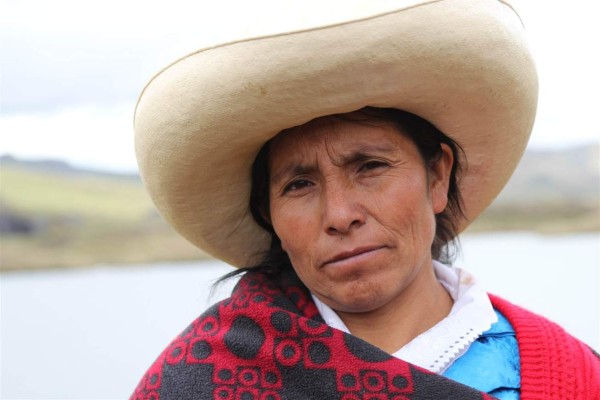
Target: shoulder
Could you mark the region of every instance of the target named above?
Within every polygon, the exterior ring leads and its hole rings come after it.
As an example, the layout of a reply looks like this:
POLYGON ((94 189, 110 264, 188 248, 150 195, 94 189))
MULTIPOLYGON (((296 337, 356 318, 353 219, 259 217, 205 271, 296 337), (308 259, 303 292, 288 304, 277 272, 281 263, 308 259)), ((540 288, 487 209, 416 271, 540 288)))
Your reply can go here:
POLYGON ((588 346, 568 333, 559 325, 545 318, 494 295, 489 295, 494 308, 506 317, 515 330, 520 354, 522 391, 522 397, 535 399, 566 398, 589 398, 593 394, 600 394, 600 357, 588 346))
POLYGON ((500 297, 490 294, 489 296, 494 308, 502 314, 510 323, 513 327, 519 340, 529 340, 530 336, 539 340, 550 340, 554 337, 567 341, 569 346, 578 343, 583 344, 564 330, 560 325, 544 317, 522 307, 516 305, 500 297))

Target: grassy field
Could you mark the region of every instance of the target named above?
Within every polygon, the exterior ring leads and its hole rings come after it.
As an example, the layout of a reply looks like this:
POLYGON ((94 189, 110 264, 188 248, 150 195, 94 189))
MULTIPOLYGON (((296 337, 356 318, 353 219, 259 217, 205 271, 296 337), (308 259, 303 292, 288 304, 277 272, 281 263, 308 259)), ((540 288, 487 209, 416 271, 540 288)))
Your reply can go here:
POLYGON ((600 207, 572 203, 568 204, 548 204, 524 206, 502 206, 495 203, 483 213, 467 230, 471 233, 490 231, 533 231, 544 234, 563 234, 573 232, 595 232, 600 231, 600 207))
POLYGON ((84 174, 68 176, 59 173, 36 171, 15 167, 4 167, 1 174, 2 184, 1 201, 16 212, 37 217, 48 217, 67 216, 127 223, 133 223, 138 222, 153 213, 153 206, 151 201, 144 191, 139 181, 130 179, 84 174))
POLYGON ((124 263, 144 263, 163 260, 194 259, 205 257, 201 252, 175 233, 159 216, 139 180, 89 174, 64 174, 4 166, 1 173, 2 189, 0 193, 0 203, 4 217, 13 217, 25 224, 30 232, 3 232, 0 244, 0 270, 11 270, 66 267, 76 267, 86 265, 124 263))
MULTIPOLYGON (((76 267, 101 264, 146 263, 165 260, 188 260, 205 258, 204 254, 175 233, 156 212, 139 179, 73 171, 53 171, 19 165, 3 165, 1 171, 0 204, 4 226, 0 246, 0 271, 31 269, 76 267), (5 228, 8 219, 19 221, 26 228, 24 233, 5 228)), ((469 228, 469 232, 508 230, 531 230, 546 233, 561 233, 577 231, 600 231, 600 207, 591 203, 579 204, 570 200, 569 202, 528 203, 535 205, 494 204, 469 228)))

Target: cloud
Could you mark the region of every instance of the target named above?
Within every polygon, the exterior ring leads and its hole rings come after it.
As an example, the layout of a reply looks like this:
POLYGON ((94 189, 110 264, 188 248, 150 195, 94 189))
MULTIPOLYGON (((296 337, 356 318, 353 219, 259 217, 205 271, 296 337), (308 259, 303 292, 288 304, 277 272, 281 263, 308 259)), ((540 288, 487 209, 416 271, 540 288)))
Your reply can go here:
POLYGON ((128 104, 108 108, 88 107, 69 108, 58 112, 42 114, 17 114, 1 117, 0 122, 0 130, 4 134, 0 143, 0 154, 10 154, 24 158, 57 158, 66 160, 76 165, 106 170, 123 171, 136 171, 137 167, 135 158, 133 140, 133 108, 128 104))
POLYGON ((75 107, 98 105, 103 107, 125 102, 134 102, 146 79, 159 68, 160 52, 156 49, 166 47, 169 40, 168 34, 159 37, 150 29, 135 29, 135 24, 126 24, 122 16, 132 17, 126 6, 130 2, 123 2, 118 6, 113 2, 36 1, 10 2, 3 8, 2 49, 0 60, 2 67, 2 114, 55 111, 75 107))

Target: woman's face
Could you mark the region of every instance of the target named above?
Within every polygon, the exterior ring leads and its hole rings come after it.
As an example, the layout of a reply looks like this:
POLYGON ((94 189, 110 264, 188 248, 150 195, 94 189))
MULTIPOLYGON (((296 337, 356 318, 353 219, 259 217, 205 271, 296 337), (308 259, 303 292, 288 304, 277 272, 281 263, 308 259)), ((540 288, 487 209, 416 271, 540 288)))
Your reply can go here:
POLYGON ((359 123, 327 116, 293 129, 275 138, 271 146, 269 160, 270 186, 270 216, 272 224, 299 277, 312 293, 335 310, 343 312, 369 312, 398 301, 408 288, 420 281, 419 277, 432 271, 430 249, 435 233, 435 214, 444 210, 447 200, 448 179, 453 159, 451 150, 444 145, 442 159, 428 172, 414 143, 388 122, 359 123))

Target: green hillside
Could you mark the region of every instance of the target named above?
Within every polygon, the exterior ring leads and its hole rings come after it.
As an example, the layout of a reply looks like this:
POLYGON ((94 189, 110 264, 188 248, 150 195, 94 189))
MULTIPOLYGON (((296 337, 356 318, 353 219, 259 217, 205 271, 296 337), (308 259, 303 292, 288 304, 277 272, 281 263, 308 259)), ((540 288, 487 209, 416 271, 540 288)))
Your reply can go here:
POLYGON ((20 214, 51 218, 63 216, 128 223, 137 222, 145 218, 153 212, 153 207, 140 182, 136 180, 129 180, 86 174, 73 176, 24 168, 16 166, 3 166, 1 174, 2 185, 1 200, 11 210, 20 214))
POLYGON ((530 151, 526 152, 515 172, 506 186, 495 201, 473 225, 470 231, 491 230, 533 230, 546 233, 560 233, 578 231, 600 231, 600 147, 597 143, 558 151, 530 151))
POLYGON ((1 164, 1 181, 0 202, 1 212, 0 225, 2 236, 0 244, 0 268, 6 270, 57 267, 74 267, 84 265, 120 263, 144 263, 152 261, 182 259, 194 259, 203 257, 202 253, 175 233, 157 214, 139 179, 70 170, 51 170, 16 162, 7 162, 1 164))

